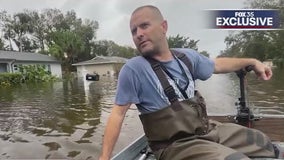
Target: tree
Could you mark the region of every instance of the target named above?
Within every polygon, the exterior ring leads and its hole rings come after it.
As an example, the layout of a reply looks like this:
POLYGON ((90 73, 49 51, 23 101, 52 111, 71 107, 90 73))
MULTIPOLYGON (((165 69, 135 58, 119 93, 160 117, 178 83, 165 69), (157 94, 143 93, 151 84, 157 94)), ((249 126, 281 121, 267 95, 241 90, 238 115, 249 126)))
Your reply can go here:
POLYGON ((203 51, 199 52, 199 53, 207 57, 210 57, 210 54, 206 51, 203 51))
POLYGON ((46 9, 41 12, 30 10, 26 10, 10 15, 4 11, 0 12, 0 27, 4 34, 4 39, 9 42, 9 46, 10 50, 13 50, 13 43, 19 47, 19 51, 25 51, 32 52, 39 51, 40 53, 52 55, 58 58, 63 64, 63 66, 66 71, 70 71, 71 67, 71 64, 80 61, 87 60, 93 57, 93 51, 94 41, 96 37, 96 31, 98 28, 98 22, 91 20, 78 18, 75 11, 71 10, 64 13, 57 9, 46 9))
POLYGON ((199 41, 200 40, 195 40, 189 39, 189 37, 180 36, 179 34, 175 36, 169 36, 168 39, 168 43, 170 48, 190 48, 196 50, 198 50, 197 44, 199 41))
POLYGON ((44 52, 46 48, 47 36, 49 32, 48 33, 48 28, 50 24, 46 23, 48 22, 46 16, 45 12, 41 14, 36 11, 28 11, 27 13, 31 18, 31 24, 33 28, 33 34, 32 32, 33 40, 34 45, 40 48, 40 52, 44 52))
POLYGON ((48 47, 48 52, 47 52, 61 60, 66 72, 73 70, 71 64, 80 61, 89 60, 92 56, 92 47, 94 43, 96 30, 98 29, 98 22, 90 20, 82 20, 81 18, 77 18, 76 14, 73 10, 69 11, 65 14, 61 13, 61 11, 56 9, 47 9, 40 15, 34 14, 34 17, 37 17, 38 25, 36 27, 34 37, 40 42, 39 45, 42 51, 45 52, 45 48, 48 47))
POLYGON ((104 40, 99 40, 101 41, 96 41, 93 45, 93 52, 95 55, 96 56, 108 56, 110 54, 108 49, 111 45, 111 44, 115 42, 104 40))
POLYGON ((54 42, 49 48, 49 52, 58 59, 62 61, 63 63, 63 68, 64 66, 66 72, 69 72, 72 66, 71 65, 71 64, 77 62, 74 60, 78 55, 78 54, 82 52, 84 49, 84 47, 81 37, 80 37, 73 32, 69 31, 55 31, 57 32, 53 32, 51 36, 54 41, 54 42))
POLYGON ((5 45, 3 40, 2 39, 1 37, 0 40, 0 50, 5 50, 5 45))
MULTIPOLYGON (((179 34, 175 36, 170 36, 167 38, 169 46, 169 48, 188 48, 193 49, 197 51, 198 51, 198 47, 197 44, 199 41, 200 40, 195 40, 191 39, 188 37, 180 36, 179 34)), ((208 52, 206 51, 201 51, 200 54, 202 54, 207 57, 209 57, 210 56, 208 52)))
POLYGON ((112 41, 106 40, 102 40, 95 42, 95 43, 93 47, 93 53, 98 56, 117 56, 126 58, 130 58, 136 56, 137 51, 133 48, 128 46, 121 46, 112 41))
POLYGON ((12 30, 11 18, 10 15, 8 15, 6 11, 2 11, 0 14, 1 26, 0 26, 2 31, 4 32, 4 39, 9 41, 9 50, 13 50, 12 43, 12 42, 15 37, 15 35, 13 31, 12 30))
POLYGON ((3 28, 5 25, 5 20, 7 16, 7 12, 5 11, 0 11, 0 28, 3 28))
POLYGON ((9 30, 10 28, 12 33, 13 32, 15 36, 14 36, 13 40, 17 46, 20 52, 22 52, 23 48, 23 43, 24 39, 27 39, 26 35, 27 33, 31 33, 33 32, 31 24, 31 18, 27 13, 23 12, 24 13, 16 13, 13 17, 12 19, 8 20, 8 21, 10 24, 9 30))
POLYGON ((28 52, 34 52, 37 51, 35 50, 39 48, 38 43, 35 39, 30 39, 26 37, 23 37, 22 40, 22 50, 28 52))
POLYGON ((131 58, 137 55, 138 51, 135 49, 131 47, 127 46, 119 46, 119 51, 117 55, 116 56, 127 58, 131 58))
MULTIPOLYGON (((284 30, 281 30, 276 31, 246 31, 236 32, 230 35, 225 38, 225 42, 227 45, 226 49, 220 54, 223 56, 252 57, 263 61, 267 59, 272 59, 277 60, 281 58, 284 64, 284 51, 283 53, 284 47, 284 30)), ((269 9, 279 9, 280 17, 282 23, 281 25, 283 29, 284 29, 284 24, 283 26, 284 18, 284 6, 283 8, 284 0, 249 0, 247 3, 248 8, 269 9)))
POLYGON ((78 55, 77 60, 80 61, 87 60, 93 57, 92 51, 94 43, 96 36, 96 30, 97 30, 99 25, 98 22, 94 21, 93 21, 86 19, 82 24, 77 26, 76 28, 77 28, 75 32, 76 32, 76 34, 80 36, 82 40, 84 47, 84 51, 83 51, 79 54, 78 55))

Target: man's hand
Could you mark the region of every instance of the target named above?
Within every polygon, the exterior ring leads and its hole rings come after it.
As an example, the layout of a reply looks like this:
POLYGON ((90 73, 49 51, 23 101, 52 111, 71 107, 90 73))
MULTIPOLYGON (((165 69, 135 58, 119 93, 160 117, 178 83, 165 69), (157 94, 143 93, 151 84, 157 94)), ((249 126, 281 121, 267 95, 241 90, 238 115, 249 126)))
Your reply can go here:
POLYGON ((254 64, 253 69, 256 75, 261 79, 265 80, 269 80, 272 76, 272 72, 271 68, 267 66, 259 61, 257 61, 255 65, 254 64))

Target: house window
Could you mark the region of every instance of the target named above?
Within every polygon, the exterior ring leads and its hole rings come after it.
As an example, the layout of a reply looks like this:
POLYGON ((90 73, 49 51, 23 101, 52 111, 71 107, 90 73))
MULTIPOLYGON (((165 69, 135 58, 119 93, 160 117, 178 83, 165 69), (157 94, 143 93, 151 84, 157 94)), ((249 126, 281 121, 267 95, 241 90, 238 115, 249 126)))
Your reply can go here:
POLYGON ((13 72, 22 72, 23 71, 23 67, 22 69, 23 65, 21 64, 14 64, 13 67, 13 72))
POLYGON ((19 65, 13 65, 13 71, 15 72, 19 72, 19 65))
POLYGON ((49 67, 47 67, 49 72, 51 72, 51 68, 50 64, 46 65, 49 67))
POLYGON ((7 72, 7 63, 0 63, 0 73, 5 72, 7 72))

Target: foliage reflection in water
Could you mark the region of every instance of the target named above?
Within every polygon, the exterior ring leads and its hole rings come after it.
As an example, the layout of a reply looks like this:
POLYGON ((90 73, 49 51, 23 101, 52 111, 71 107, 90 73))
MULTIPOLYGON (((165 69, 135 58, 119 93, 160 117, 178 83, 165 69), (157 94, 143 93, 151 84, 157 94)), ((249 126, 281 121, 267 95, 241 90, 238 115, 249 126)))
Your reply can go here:
POLYGON ((55 158, 74 157, 80 154, 82 151, 91 153, 83 154, 82 158, 87 155, 93 155, 92 152, 94 152, 99 144, 91 143, 100 141, 101 137, 94 136, 100 121, 102 106, 109 109, 113 100, 116 84, 114 79, 110 78, 106 78, 102 81, 96 82, 85 82, 81 80, 77 80, 65 82, 48 83, 40 84, 30 84, 19 86, 12 88, 1 88, 0 95, 0 124, 1 128, 0 137, 1 158, 55 158), (95 140, 96 137, 100 140, 95 140))

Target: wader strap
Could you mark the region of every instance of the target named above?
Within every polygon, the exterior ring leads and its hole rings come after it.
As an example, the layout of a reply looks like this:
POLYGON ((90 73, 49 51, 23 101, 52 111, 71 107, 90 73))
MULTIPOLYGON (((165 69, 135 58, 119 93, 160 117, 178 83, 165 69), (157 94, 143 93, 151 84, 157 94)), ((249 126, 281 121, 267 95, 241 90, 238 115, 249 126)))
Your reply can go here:
POLYGON ((168 100, 169 100, 172 105, 173 103, 178 101, 178 98, 173 87, 171 86, 166 77, 166 76, 161 67, 160 62, 157 62, 159 61, 152 59, 154 58, 150 58, 146 57, 146 61, 147 59, 149 63, 150 63, 153 70, 157 76, 164 90, 164 92, 168 98, 168 100))
POLYGON ((193 75, 193 69, 191 61, 189 59, 184 53, 176 51, 177 50, 171 50, 171 52, 175 55, 186 65, 190 72, 192 76, 193 80, 195 80, 194 76, 193 75))
POLYGON ((175 80, 174 77, 166 68, 161 62, 160 65, 161 63, 161 67, 166 74, 173 80, 177 87, 184 97, 186 99, 188 99, 188 94, 187 96, 186 90, 188 87, 189 83, 189 79, 186 74, 184 69, 180 63, 177 59, 175 56, 175 58, 182 72, 182 76, 184 76, 186 80, 186 86, 183 88, 181 88, 175 80))
MULTIPOLYGON (((171 86, 166 77, 167 77, 161 66, 160 62, 150 57, 144 57, 151 65, 151 66, 153 70, 157 76, 163 88, 164 92, 166 95, 171 104, 173 104, 178 101, 178 97, 175 92, 174 88, 171 86)), ((170 51, 185 64, 189 70, 192 76, 193 80, 195 80, 195 78, 193 76, 193 71, 192 64, 189 59, 184 53, 176 51, 177 50, 172 50, 170 51)))

